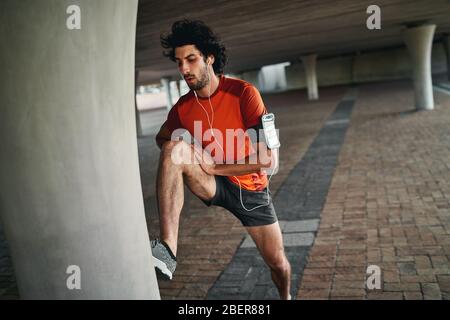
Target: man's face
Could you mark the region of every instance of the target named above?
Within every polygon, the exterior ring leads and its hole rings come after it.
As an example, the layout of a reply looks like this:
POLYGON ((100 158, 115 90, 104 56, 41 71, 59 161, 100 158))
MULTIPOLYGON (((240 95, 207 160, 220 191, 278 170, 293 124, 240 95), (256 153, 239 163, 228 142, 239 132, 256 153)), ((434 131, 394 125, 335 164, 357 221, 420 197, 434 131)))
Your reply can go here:
POLYGON ((203 56, 199 50, 193 45, 186 45, 179 47, 175 48, 175 57, 178 67, 180 73, 181 73, 190 89, 195 90, 199 90, 206 86, 209 82, 209 78, 207 66, 203 56))

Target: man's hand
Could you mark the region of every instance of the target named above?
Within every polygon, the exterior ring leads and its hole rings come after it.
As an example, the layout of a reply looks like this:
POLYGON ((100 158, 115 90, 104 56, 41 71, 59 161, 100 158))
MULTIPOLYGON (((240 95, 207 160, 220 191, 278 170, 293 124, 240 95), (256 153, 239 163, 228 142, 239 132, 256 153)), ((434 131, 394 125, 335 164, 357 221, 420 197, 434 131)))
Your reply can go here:
POLYGON ((210 175, 214 175, 216 166, 214 161, 212 157, 204 150, 200 147, 196 145, 191 145, 192 149, 193 149, 196 160, 197 160, 204 172, 210 175))
POLYGON ((204 172, 210 175, 217 175, 228 176, 241 175, 253 173, 260 173, 267 170, 269 171, 274 170, 274 165, 277 166, 278 158, 278 150, 274 150, 274 152, 266 147, 264 143, 259 143, 258 148, 264 148, 262 149, 256 149, 259 151, 246 158, 245 164, 217 164, 209 154, 199 146, 191 145, 194 151, 196 163, 199 163, 204 172))

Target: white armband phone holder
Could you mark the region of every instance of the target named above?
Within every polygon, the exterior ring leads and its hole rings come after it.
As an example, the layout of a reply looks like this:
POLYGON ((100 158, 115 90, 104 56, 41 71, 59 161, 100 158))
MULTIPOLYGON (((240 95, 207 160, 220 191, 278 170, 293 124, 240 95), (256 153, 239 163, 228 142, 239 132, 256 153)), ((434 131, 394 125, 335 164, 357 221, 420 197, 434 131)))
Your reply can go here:
POLYGON ((278 136, 277 131, 275 125, 275 116, 273 113, 269 113, 262 116, 261 119, 264 136, 266 144, 269 149, 277 149, 281 146, 278 136))

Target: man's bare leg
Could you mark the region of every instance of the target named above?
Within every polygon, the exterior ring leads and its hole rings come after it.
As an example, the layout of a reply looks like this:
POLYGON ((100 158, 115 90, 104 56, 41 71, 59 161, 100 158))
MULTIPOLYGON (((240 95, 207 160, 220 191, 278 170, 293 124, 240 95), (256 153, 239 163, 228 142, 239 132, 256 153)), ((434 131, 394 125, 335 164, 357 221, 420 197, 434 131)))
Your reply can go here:
POLYGON ((282 300, 291 299, 290 293, 291 267, 284 251, 282 236, 278 222, 269 225, 252 227, 245 227, 255 243, 264 260, 271 270, 272 279, 278 290, 282 300))
POLYGON ((157 184, 156 188, 160 222, 160 237, 170 248, 175 256, 177 252, 177 245, 180 215, 184 202, 184 187, 184 182, 195 195, 204 200, 209 200, 214 197, 216 189, 216 185, 214 176, 206 174, 199 164, 194 164, 194 151, 186 142, 170 141, 163 145, 161 152, 157 177, 157 184), (178 164, 173 161, 171 152, 175 152, 182 157, 182 163, 178 164))

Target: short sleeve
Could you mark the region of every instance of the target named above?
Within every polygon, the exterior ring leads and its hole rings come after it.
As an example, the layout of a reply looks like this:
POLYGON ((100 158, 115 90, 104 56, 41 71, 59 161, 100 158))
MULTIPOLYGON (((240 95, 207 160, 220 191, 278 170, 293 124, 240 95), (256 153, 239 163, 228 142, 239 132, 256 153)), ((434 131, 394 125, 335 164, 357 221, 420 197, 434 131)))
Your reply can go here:
POLYGON ((166 122, 164 123, 166 127, 170 132, 171 133, 175 130, 179 128, 182 128, 182 125, 179 116, 178 110, 178 106, 176 105, 173 107, 172 107, 168 114, 168 116, 166 122))
POLYGON ((246 129, 256 126, 260 123, 261 116, 267 113, 267 111, 260 94, 256 87, 252 86, 248 86, 244 88, 244 89, 242 94, 240 98, 240 106, 241 112, 246 129))

